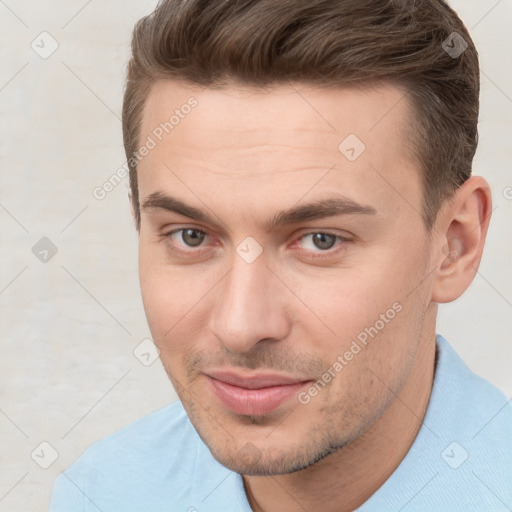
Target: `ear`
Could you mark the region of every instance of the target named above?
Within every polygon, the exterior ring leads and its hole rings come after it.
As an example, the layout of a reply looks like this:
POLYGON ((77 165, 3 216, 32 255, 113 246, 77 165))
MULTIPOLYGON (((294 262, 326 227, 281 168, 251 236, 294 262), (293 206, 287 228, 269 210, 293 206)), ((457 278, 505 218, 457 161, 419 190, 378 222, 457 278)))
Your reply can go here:
POLYGON ((485 179, 479 176, 472 176, 457 190, 454 197, 441 209, 439 218, 434 229, 440 235, 438 247, 438 254, 433 256, 437 266, 433 282, 432 295, 432 300, 439 303, 451 302, 461 296, 474 279, 480 263, 492 211, 492 202, 490 188, 485 179))

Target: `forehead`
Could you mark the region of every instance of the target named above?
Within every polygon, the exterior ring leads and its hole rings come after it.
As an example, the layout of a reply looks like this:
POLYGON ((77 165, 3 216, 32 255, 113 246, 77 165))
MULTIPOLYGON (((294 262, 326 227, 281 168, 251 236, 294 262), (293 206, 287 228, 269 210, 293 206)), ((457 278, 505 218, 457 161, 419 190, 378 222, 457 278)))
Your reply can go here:
MULTIPOLYGON (((143 114, 142 132, 147 133, 160 124, 169 120, 173 113, 178 113, 183 121, 181 109, 189 110, 187 104, 192 97, 198 101, 190 116, 185 112, 186 123, 189 127, 208 129, 214 123, 218 133, 222 130, 236 131, 237 141, 254 143, 262 140, 265 133, 271 136, 279 133, 280 137, 297 135, 300 130, 310 136, 315 132, 333 135, 334 141, 348 131, 357 132, 362 137, 369 132, 386 133, 390 136, 397 135, 397 140, 405 140, 407 132, 402 130, 409 121, 411 115, 409 101, 404 90, 390 84, 377 84, 347 87, 323 87, 294 83, 288 83, 258 88, 234 84, 220 88, 201 87, 172 80, 160 80, 154 83, 147 98, 143 114)), ((184 130, 172 130, 180 133, 184 130)), ((209 139, 214 139, 214 132, 209 139)), ((220 133, 218 139, 224 138, 220 133)))
POLYGON ((420 187, 419 166, 413 155, 409 138, 411 113, 409 101, 402 89, 387 84, 361 87, 327 88, 301 84, 282 84, 262 89, 234 85, 221 88, 199 87, 164 79, 155 83, 147 100, 143 114, 140 143, 154 138, 155 146, 139 164, 139 184, 141 201, 152 193, 179 188, 186 197, 193 198, 184 183, 193 183, 197 193, 226 194, 233 205, 237 194, 247 200, 248 195, 260 192, 265 198, 284 201, 286 192, 295 200, 310 189, 310 196, 334 189, 362 203, 373 202, 396 212, 398 197, 406 198, 407 202, 420 204, 420 187))

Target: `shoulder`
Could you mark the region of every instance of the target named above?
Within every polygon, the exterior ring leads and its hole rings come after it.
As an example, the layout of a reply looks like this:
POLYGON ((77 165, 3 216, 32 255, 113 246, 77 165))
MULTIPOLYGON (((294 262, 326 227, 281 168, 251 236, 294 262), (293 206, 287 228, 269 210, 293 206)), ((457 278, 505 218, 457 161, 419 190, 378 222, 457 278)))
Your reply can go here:
POLYGON ((481 435, 485 437, 484 429, 489 428, 489 432, 493 431, 512 432, 512 402, 505 394, 486 379, 473 372, 460 357, 446 339, 438 334, 437 339, 439 350, 438 370, 440 374, 438 379, 440 386, 433 389, 434 400, 442 405, 445 413, 439 416, 439 420, 445 422, 444 428, 461 433, 461 429, 472 436, 481 435), (454 414, 446 414, 447 410, 452 410, 454 414))
POLYGON ((145 467, 152 472, 151 468, 159 467, 160 462, 168 467, 180 460, 180 452, 189 452, 193 450, 199 439, 180 401, 176 401, 167 406, 141 418, 121 429, 92 444, 75 463, 74 467, 86 470, 93 468, 95 472, 108 472, 112 467, 118 473, 136 465, 139 473, 145 467))
POLYGON ((393 474, 360 509, 365 511, 398 510, 405 508, 410 511, 422 512, 426 510, 447 511, 487 510, 495 512, 510 510, 504 503, 512 503, 512 406, 508 397, 488 381, 471 371, 444 337, 437 335, 437 362, 430 401, 417 436, 408 453, 393 474))
POLYGON ((472 371, 444 338, 438 335, 439 359, 430 406, 425 417, 425 424, 432 430, 428 432, 432 458, 431 468, 437 484, 431 486, 432 503, 444 503, 450 495, 457 497, 459 509, 505 510, 503 502, 512 503, 512 402, 504 393, 487 380, 472 371))
POLYGON ((98 441, 92 445, 86 450, 81 458, 90 459, 103 458, 106 452, 114 453, 119 456, 136 456, 142 452, 166 447, 179 448, 184 441, 193 441, 197 436, 180 401, 176 401, 165 407, 143 417, 98 441))
POLYGON ((178 499, 185 504, 192 492, 193 475, 197 465, 207 466, 214 471, 216 463, 210 453, 202 448, 200 438, 190 422, 181 402, 177 401, 132 423, 118 431, 94 443, 65 471, 59 475, 55 481, 52 496, 51 512, 87 510, 91 503, 103 510, 137 510, 144 506, 150 506, 152 510, 161 510, 160 506, 174 502, 178 499))

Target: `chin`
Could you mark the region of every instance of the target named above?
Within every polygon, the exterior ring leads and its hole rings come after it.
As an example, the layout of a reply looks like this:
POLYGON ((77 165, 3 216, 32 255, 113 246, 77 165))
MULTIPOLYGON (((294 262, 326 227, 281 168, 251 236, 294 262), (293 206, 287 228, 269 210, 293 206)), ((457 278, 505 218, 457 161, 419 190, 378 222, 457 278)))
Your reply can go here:
POLYGON ((291 446, 287 449, 282 447, 277 450, 273 447, 261 448, 256 447, 253 443, 248 442, 235 453, 210 448, 211 453, 220 464, 237 473, 249 476, 274 476, 293 473, 310 467, 343 448, 348 442, 325 447, 312 445, 299 447, 291 446))

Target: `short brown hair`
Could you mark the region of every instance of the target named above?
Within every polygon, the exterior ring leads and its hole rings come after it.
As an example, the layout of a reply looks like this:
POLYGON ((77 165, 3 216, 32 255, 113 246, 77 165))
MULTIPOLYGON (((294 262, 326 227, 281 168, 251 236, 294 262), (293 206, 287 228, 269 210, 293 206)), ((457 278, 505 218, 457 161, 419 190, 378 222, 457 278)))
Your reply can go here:
POLYGON ((406 91, 414 111, 412 146, 422 168, 423 199, 422 218, 427 229, 431 230, 440 207, 470 175, 478 139, 477 126, 479 106, 479 67, 477 51, 465 26, 455 12, 442 0, 160 0, 155 11, 137 22, 132 36, 132 56, 128 64, 123 107, 123 138, 130 171, 130 183, 138 230, 141 224, 137 180, 137 162, 131 157, 137 152, 144 104, 154 82, 159 79, 177 79, 190 84, 215 87, 237 84, 260 87, 291 82, 299 82, 320 86, 339 86, 380 82, 394 83, 406 91), (466 47, 459 56, 446 50, 466 47))

